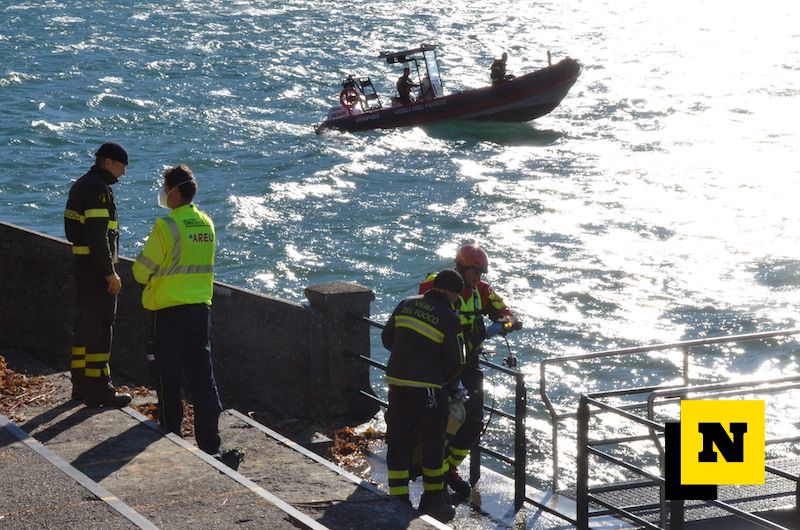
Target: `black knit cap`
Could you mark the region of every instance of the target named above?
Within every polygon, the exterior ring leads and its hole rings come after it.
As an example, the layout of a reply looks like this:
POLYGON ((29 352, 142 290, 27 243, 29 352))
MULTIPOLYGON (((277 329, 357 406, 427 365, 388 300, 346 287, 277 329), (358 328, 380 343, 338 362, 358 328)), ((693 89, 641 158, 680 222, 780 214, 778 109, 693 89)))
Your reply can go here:
POLYGON ((116 143, 105 143, 96 151, 95 156, 111 159, 124 164, 128 166, 128 155, 126 150, 120 145, 116 143))
POLYGON ((460 273, 453 269, 444 269, 437 274, 434 280, 433 287, 444 290, 450 291, 456 293, 460 293, 464 287, 464 282, 460 273))

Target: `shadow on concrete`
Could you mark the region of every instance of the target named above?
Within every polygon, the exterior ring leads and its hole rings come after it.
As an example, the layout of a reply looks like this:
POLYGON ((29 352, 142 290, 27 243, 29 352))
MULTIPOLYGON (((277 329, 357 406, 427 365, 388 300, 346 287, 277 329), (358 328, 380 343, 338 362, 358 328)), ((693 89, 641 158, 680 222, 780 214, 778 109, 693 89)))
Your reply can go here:
POLYGON ((138 423, 125 431, 111 437, 85 451, 74 460, 71 464, 92 479, 97 482, 117 472, 137 456, 142 453, 151 445, 162 437, 144 424, 138 423))
MULTIPOLYGON (((35 429, 40 425, 49 422, 54 418, 75 407, 81 406, 81 404, 77 402, 66 402, 46 411, 21 425, 17 424, 19 428, 28 433, 35 429)), ((4 447, 8 444, 9 440, 0 440, 0 448, 4 447)), ((12 442, 17 440, 13 439, 12 442)))
POLYGON ((30 434, 40 426, 48 423, 57 417, 73 409, 78 408, 78 410, 61 420, 47 427, 40 432, 32 436, 37 439, 40 443, 44 444, 65 431, 77 425, 82 422, 91 415, 90 409, 86 409, 82 403, 70 400, 45 411, 24 423, 21 427, 24 431, 30 434))
MULTIPOLYGON (((326 507, 319 506, 320 517, 314 517, 318 522, 329 528, 350 528, 354 519, 365 521, 380 521, 381 530, 404 530, 409 528, 415 520, 418 528, 420 514, 415 510, 388 496, 379 496, 374 493, 362 488, 356 488, 347 498, 335 503, 328 503, 326 507)), ((317 507, 303 506, 303 511, 307 508, 316 509, 317 507)))

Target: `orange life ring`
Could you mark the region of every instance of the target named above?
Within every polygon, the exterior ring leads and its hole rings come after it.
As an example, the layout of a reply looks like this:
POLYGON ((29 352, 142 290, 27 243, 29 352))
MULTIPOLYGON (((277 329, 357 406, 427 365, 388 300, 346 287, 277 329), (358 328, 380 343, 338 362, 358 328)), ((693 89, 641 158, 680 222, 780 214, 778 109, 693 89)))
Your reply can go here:
POLYGON ((346 108, 351 109, 355 106, 359 99, 359 94, 357 90, 353 87, 347 87, 340 92, 339 99, 341 105, 346 108))

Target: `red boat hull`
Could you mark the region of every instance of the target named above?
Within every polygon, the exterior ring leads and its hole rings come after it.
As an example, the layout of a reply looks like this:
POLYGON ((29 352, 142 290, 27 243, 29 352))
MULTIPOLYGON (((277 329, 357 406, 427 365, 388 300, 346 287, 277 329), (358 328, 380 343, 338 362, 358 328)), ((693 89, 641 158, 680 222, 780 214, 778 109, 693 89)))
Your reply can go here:
POLYGON ((317 130, 334 129, 349 131, 359 131, 419 125, 443 120, 456 119, 491 121, 526 122, 547 114, 557 107, 577 80, 581 67, 575 59, 567 58, 558 63, 511 80, 482 88, 453 94, 425 101, 417 101, 409 105, 384 108, 361 113, 353 113, 337 119, 328 119, 318 126, 317 130))

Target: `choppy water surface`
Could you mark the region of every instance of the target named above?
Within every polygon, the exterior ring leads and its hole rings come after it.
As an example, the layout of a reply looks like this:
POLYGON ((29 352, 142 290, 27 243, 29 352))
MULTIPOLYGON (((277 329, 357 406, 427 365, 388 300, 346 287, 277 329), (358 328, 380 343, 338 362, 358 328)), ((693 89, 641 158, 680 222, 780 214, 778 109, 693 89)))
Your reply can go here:
MULTIPOLYGON (((109 139, 125 144, 132 155, 127 177, 116 188, 123 229, 122 253, 136 256, 158 211, 155 198, 164 165, 186 162, 195 170, 201 185, 200 204, 217 222, 221 247, 217 278, 233 284, 301 302, 304 286, 332 280, 356 281, 375 290, 374 316, 382 321, 401 297, 412 293, 425 273, 449 265, 460 242, 476 239, 492 255, 489 277, 528 326, 509 340, 529 378, 532 437, 549 430, 538 398, 538 359, 635 344, 795 326, 799 307, 800 231, 796 205, 800 184, 797 121, 800 86, 800 6, 772 1, 763 9, 708 0, 672 3, 512 1, 465 2, 185 1, 168 4, 95 1, 0 2, 0 218, 61 237, 63 204, 70 182, 85 171, 98 144, 109 139), (507 49, 510 71, 523 72, 545 65, 547 49, 558 59, 567 55, 580 59, 584 73, 559 109, 532 124, 451 124, 372 133, 313 135, 312 128, 335 102, 339 80, 348 73, 371 75, 381 94, 387 96, 399 71, 376 60, 379 51, 437 41, 447 90, 461 90, 486 84, 492 58, 507 49)), ((797 373, 798 360, 793 343, 744 360, 741 349, 730 348, 696 363, 700 378, 797 373)), ((563 379, 572 390, 609 387, 623 381, 646 385, 661 376, 662 364, 657 358, 633 367, 613 364, 563 379)), ((507 425, 494 420, 487 441, 504 448, 507 425)), ((787 400, 778 407, 787 416, 799 417, 797 406, 787 400)), ((497 380, 498 399, 507 403, 511 388, 497 380)), ((532 460, 531 473, 547 473, 544 461, 532 460)))

